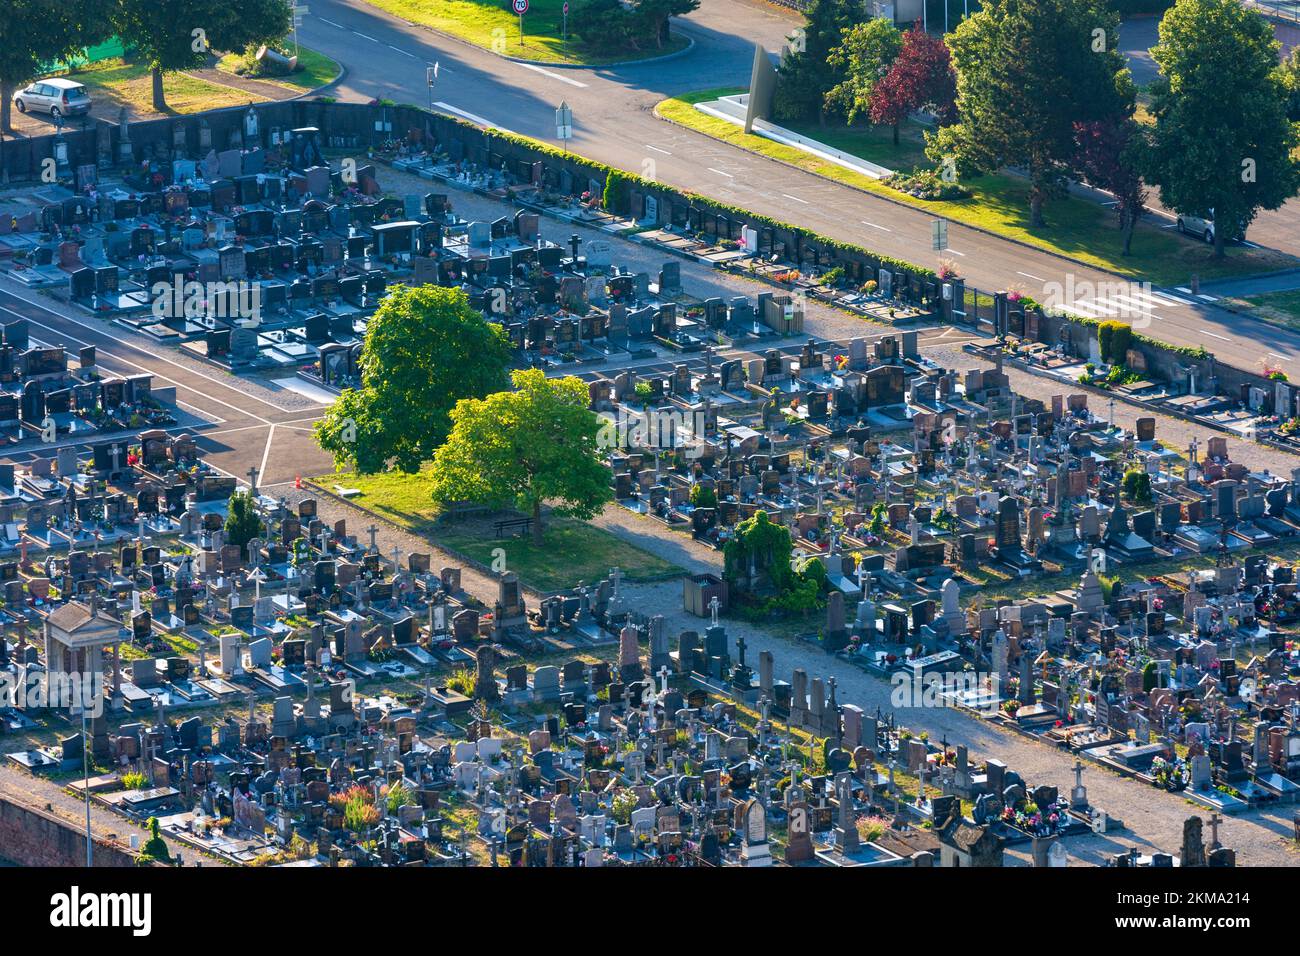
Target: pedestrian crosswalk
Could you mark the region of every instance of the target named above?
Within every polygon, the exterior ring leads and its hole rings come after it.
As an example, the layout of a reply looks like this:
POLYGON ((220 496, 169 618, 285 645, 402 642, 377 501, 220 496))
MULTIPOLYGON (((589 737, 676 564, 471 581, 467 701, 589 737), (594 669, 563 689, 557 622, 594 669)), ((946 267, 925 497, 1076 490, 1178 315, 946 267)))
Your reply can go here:
POLYGON ((1141 316, 1150 316, 1156 308, 1172 308, 1196 304, 1194 300, 1163 290, 1158 292, 1140 284, 1118 284, 1114 287, 1101 289, 1096 294, 1056 304, 1062 311, 1081 317, 1095 319, 1130 319, 1141 316))

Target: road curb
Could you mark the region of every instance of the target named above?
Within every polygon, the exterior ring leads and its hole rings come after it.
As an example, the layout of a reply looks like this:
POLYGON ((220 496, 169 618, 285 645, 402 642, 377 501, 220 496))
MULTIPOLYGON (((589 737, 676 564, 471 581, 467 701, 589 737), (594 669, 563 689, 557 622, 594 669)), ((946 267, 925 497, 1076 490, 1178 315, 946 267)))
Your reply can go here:
POLYGON ((425 24, 413 22, 399 17, 393 18, 415 29, 424 30, 507 61, 529 66, 536 66, 548 68, 582 70, 603 70, 626 66, 635 66, 663 62, 683 56, 695 49, 696 41, 687 35, 687 46, 680 50, 652 58, 619 61, 603 64, 591 64, 565 63, 529 59, 496 52, 490 48, 482 46, 456 34, 425 24))

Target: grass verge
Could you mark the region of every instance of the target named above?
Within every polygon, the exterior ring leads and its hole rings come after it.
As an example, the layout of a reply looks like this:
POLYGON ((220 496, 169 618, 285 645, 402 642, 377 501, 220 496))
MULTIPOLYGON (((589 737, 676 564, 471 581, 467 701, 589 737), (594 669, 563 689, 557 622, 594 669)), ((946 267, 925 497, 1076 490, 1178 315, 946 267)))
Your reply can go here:
POLYGON ((239 69, 252 65, 252 58, 243 54, 233 53, 224 55, 215 66, 220 71, 279 86, 297 93, 315 90, 331 82, 341 74, 342 68, 336 61, 322 54, 301 46, 298 52, 298 69, 286 76, 260 75, 252 73, 240 74, 239 69))
POLYGON ((1263 321, 1294 330, 1300 330, 1300 290, 1286 290, 1238 298, 1227 299, 1226 303, 1263 321))
POLYGON ((505 568, 518 574, 523 583, 544 592, 570 588, 582 582, 591 583, 607 575, 612 567, 618 566, 630 581, 664 580, 682 574, 682 569, 585 522, 564 518, 546 519, 542 547, 535 547, 528 538, 495 539, 491 520, 442 520, 431 495, 431 480, 427 470, 413 475, 390 473, 374 475, 343 474, 318 477, 312 483, 331 491, 336 485, 361 491, 350 502, 440 546, 459 553, 490 567, 498 556, 493 552, 501 548, 505 554, 505 568))
MULTIPOLYGON (((100 108, 96 111, 103 116, 102 104, 107 101, 119 107, 124 105, 138 115, 156 115, 152 103, 152 80, 147 66, 142 63, 127 63, 119 58, 96 62, 69 74, 87 87, 92 98, 100 108)), ((267 99, 248 91, 216 85, 183 73, 164 74, 163 84, 167 102, 173 113, 191 113, 246 104, 267 99)))
POLYGON ((562 38, 563 0, 531 0, 529 11, 523 18, 523 35, 521 43, 519 16, 514 13, 508 0, 364 0, 369 4, 400 18, 452 35, 478 46, 506 56, 546 62, 593 66, 665 55, 684 48, 688 41, 681 34, 673 33, 663 46, 611 53, 594 49, 582 41, 574 16, 569 17, 567 39, 562 38))
MULTIPOLYGON (((739 126, 695 110, 695 104, 744 90, 732 87, 694 92, 661 101, 654 110, 658 116, 727 143, 844 184, 922 209, 930 214, 983 229, 1098 268, 1144 278, 1161 285, 1185 285, 1194 272, 1206 280, 1257 274, 1296 266, 1296 259, 1271 249, 1229 248, 1226 259, 1217 263, 1211 257, 1212 249, 1148 222, 1139 225, 1133 239, 1131 256, 1122 256, 1122 238, 1110 210, 1082 198, 1066 197, 1047 204, 1045 228, 1029 226, 1028 181, 1008 174, 987 175, 963 182, 973 195, 967 199, 945 201, 924 201, 890 188, 875 179, 788 146, 743 131, 739 126)), ((925 163, 921 128, 909 124, 903 131, 900 144, 894 147, 890 130, 821 130, 814 124, 794 128, 842 150, 880 164, 905 171, 925 163)))

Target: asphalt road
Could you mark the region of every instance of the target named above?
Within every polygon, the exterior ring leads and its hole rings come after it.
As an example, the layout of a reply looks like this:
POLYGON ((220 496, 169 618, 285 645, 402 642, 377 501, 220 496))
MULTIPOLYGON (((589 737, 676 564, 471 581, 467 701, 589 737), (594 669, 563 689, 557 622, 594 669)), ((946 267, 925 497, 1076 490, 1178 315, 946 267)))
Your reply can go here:
MULTIPOLYGON (((1019 288, 1043 301, 1045 284, 1114 283, 1111 275, 953 223, 949 227, 949 247, 942 254, 930 251, 931 216, 791 168, 656 119, 651 110, 660 99, 686 91, 747 83, 756 41, 774 51, 798 21, 792 12, 753 0, 709 0, 676 26, 697 42, 688 54, 665 62, 592 69, 541 67, 515 62, 455 39, 406 22, 361 3, 318 0, 298 31, 301 42, 346 64, 349 72, 332 93, 347 101, 383 98, 433 105, 439 111, 546 140, 554 139, 554 108, 564 99, 574 110, 574 138, 569 145, 578 153, 758 212, 799 223, 824 234, 923 265, 935 265, 940 257, 952 259, 970 284, 980 289, 1019 288), (439 77, 432 92, 426 85, 426 64, 439 63, 439 77)), ((1230 313, 1183 293, 1145 290, 1136 297, 1148 306, 1139 321, 1148 335, 1180 345, 1204 345, 1229 364, 1257 370, 1265 363, 1300 374, 1300 335, 1230 313)))

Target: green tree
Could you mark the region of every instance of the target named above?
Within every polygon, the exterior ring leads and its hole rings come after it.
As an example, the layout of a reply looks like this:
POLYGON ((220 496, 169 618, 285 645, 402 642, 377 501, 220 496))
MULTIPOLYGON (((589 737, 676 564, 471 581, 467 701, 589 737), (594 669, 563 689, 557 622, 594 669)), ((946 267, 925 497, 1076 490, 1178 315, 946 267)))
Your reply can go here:
POLYGON ((1178 0, 1161 21, 1158 44, 1150 51, 1162 74, 1152 88, 1155 120, 1148 176, 1159 188, 1160 201, 1165 207, 1194 215, 1214 217, 1214 258, 1223 258, 1226 239, 1243 234, 1260 209, 1277 209, 1300 188, 1300 168, 1292 155, 1300 139, 1288 115, 1287 68, 1278 65, 1279 46, 1268 21, 1233 0, 1178 0))
POLYGON ((0 130, 11 132, 12 99, 15 89, 39 74, 43 68, 81 52, 86 47, 101 42, 111 33, 108 16, 112 0, 80 0, 70 3, 63 0, 6 0, 0 15, 0 130))
POLYGON ((928 151, 932 158, 957 172, 988 172, 1008 166, 1024 167, 1030 182, 1030 226, 1044 226, 1043 206, 1049 198, 1062 194, 1076 153, 1074 125, 1131 114, 1135 92, 1118 45, 1118 17, 1098 0, 988 0, 980 11, 962 22, 948 39, 957 76, 957 123, 940 130, 930 141, 928 151))
POLYGON ((845 31, 838 46, 830 52, 826 63, 842 79, 825 94, 825 110, 844 116, 848 124, 852 125, 868 117, 871 107, 871 98, 877 84, 887 73, 902 49, 904 36, 891 21, 881 18, 874 18, 845 31))
POLYGON ((450 411, 461 398, 478 398, 508 387, 509 343, 500 326, 487 322, 481 313, 471 307, 463 290, 426 285, 393 288, 370 319, 360 357, 361 380, 359 389, 346 389, 314 428, 318 445, 333 455, 336 465, 348 463, 361 473, 373 473, 393 467, 406 472, 417 472, 446 438, 451 428, 450 411))
POLYGON ((254 497, 250 492, 236 491, 230 496, 227 517, 224 525, 225 537, 228 543, 245 548, 249 541, 261 534, 263 527, 263 522, 256 509, 254 497))
POLYGON ((609 468, 604 464, 598 443, 599 417, 589 409, 588 385, 575 376, 549 380, 540 369, 513 372, 514 391, 501 391, 482 399, 464 399, 451 411, 452 432, 434 456, 432 468, 433 498, 442 502, 465 500, 486 504, 512 505, 533 515, 533 545, 543 544, 541 507, 548 502, 555 514, 591 518, 612 498, 609 468))
POLYGON ((152 78, 152 102, 155 110, 168 112, 163 85, 163 74, 202 67, 213 51, 241 52, 256 44, 273 43, 284 37, 291 26, 290 0, 120 0, 116 0, 111 22, 123 42, 134 48, 149 66, 152 78))
POLYGON ((1125 472, 1122 483, 1124 494, 1136 504, 1149 504, 1152 500, 1151 482, 1150 475, 1141 469, 1132 469, 1125 472))
POLYGON ((670 18, 674 16, 683 16, 698 9, 700 0, 639 0, 633 10, 640 27, 641 35, 653 42, 657 48, 662 48, 663 44, 668 41, 670 33, 670 18))
POLYGON ((807 23, 794 35, 778 70, 778 81, 773 102, 774 114, 780 120, 807 120, 815 116, 825 123, 825 96, 843 78, 828 61, 831 53, 840 43, 845 31, 853 28, 861 19, 861 6, 851 0, 814 0, 806 12, 807 23))

